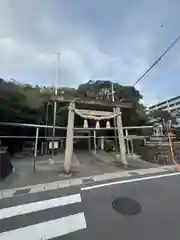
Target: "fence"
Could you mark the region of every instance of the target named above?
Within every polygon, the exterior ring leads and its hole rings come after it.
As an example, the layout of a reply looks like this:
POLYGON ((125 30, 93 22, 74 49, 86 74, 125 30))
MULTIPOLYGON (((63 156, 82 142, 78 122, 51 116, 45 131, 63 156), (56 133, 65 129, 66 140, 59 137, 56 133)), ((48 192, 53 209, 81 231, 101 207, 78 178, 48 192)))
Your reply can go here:
MULTIPOLYGON (((0 137, 1 140, 6 139, 17 139, 26 140, 33 143, 32 149, 33 153, 33 170, 35 170, 37 153, 38 151, 42 154, 46 153, 51 153, 51 156, 53 159, 54 151, 61 148, 64 149, 65 147, 66 133, 67 127, 61 126, 55 126, 56 131, 58 130, 64 133, 60 136, 56 136, 52 138, 51 136, 47 136, 47 129, 53 129, 53 126, 47 125, 23 124, 25 123, 14 123, 0 122, 0 126, 11 128, 12 127, 29 128, 35 130, 33 136, 7 135, 8 136, 2 135, 0 137), (42 128, 44 130, 43 134, 39 134, 42 128)), ((88 148, 95 151, 99 149, 104 150, 105 145, 109 140, 109 150, 114 150, 119 153, 119 149, 113 149, 111 141, 117 141, 116 136, 114 136, 114 130, 118 130, 113 127, 107 128, 106 127, 100 128, 81 128, 75 127, 74 130, 75 134, 74 137, 74 141, 75 149, 79 142, 81 147, 85 142, 85 138, 87 143, 88 148)), ((131 135, 127 134, 132 130, 143 129, 152 129, 152 126, 130 126, 128 127, 123 127, 125 136, 126 150, 127 154, 132 154, 132 157, 136 150, 135 141, 138 140, 142 141, 145 145, 146 140, 149 136, 143 136, 131 135)))
MULTIPOLYGON (((173 164, 172 155, 168 139, 168 138, 163 136, 160 138, 161 137, 157 137, 157 139, 147 138, 146 142, 143 145, 142 142, 137 144, 136 143, 132 144, 134 145, 134 150, 136 154, 140 155, 143 160, 157 164, 164 165, 169 165, 173 164)), ((175 157, 175 161, 178 163, 180 163, 180 142, 179 142, 174 139, 172 144, 175 157)))

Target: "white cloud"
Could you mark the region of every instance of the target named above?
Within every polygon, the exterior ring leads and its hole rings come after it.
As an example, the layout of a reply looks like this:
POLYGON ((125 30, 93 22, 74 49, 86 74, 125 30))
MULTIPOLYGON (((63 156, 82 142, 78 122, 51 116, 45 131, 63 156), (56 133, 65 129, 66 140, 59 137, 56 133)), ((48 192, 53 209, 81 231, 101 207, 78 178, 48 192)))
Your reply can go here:
MULTIPOLYGON (((179 29, 178 24, 180 18, 179 14, 180 6, 179 1, 175 0, 170 2, 167 0, 153 0, 147 3, 141 0, 135 2, 122 0, 113 0, 113 2, 106 0, 95 1, 77 0, 60 1, 56 0, 52 1, 44 0, 0 0, 0 77, 8 78, 11 76, 23 82, 27 81, 28 83, 46 85, 54 84, 56 78, 57 66, 57 52, 61 52, 60 59, 60 74, 59 85, 75 86, 90 79, 111 79, 122 84, 132 85, 140 76, 153 62, 157 57, 172 41, 177 35, 179 29)), ((162 60, 137 86, 144 96, 144 102, 148 104, 154 103, 158 100, 166 98, 167 89, 169 89, 169 95, 177 94, 177 88, 169 87, 168 80, 171 75, 178 87, 179 61, 179 54, 180 46, 177 45, 175 49, 170 52, 167 57, 162 60)))

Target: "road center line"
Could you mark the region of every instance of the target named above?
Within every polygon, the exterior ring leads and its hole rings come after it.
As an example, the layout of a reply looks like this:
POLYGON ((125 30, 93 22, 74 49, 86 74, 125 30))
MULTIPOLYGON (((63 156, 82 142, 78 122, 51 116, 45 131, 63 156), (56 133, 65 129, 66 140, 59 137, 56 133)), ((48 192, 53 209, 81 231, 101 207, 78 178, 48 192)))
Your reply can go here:
POLYGON ((0 240, 15 239, 37 240, 44 239, 49 239, 54 238, 76 231, 87 228, 86 227, 86 223, 84 215, 83 211, 82 213, 80 213, 61 218, 37 224, 14 230, 11 230, 6 232, 0 233, 0 240))
POLYGON ((81 188, 81 191, 87 191, 89 190, 103 187, 108 186, 120 184, 130 183, 135 182, 147 180, 162 178, 167 177, 173 176, 180 175, 180 172, 176 172, 174 173, 164 174, 153 176, 138 178, 126 180, 124 180, 113 182, 107 183, 96 185, 85 187, 81 188))
POLYGON ((2 209, 0 209, 0 219, 2 219, 25 214, 34 212, 51 208, 60 207, 58 206, 63 206, 76 203, 81 202, 81 198, 80 194, 73 194, 75 195, 66 196, 52 199, 41 201, 25 204, 11 207, 2 209))

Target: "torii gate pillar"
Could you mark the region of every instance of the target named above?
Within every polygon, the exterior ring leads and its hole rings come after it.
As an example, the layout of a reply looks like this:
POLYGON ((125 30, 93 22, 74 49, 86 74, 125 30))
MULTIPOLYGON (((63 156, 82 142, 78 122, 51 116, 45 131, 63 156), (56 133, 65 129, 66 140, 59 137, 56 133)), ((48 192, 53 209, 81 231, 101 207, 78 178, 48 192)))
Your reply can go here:
POLYGON ((64 165, 64 170, 68 173, 70 170, 72 161, 73 151, 73 143, 74 127, 74 115, 75 103, 71 103, 69 106, 68 119, 67 131, 66 138, 65 154, 64 165))
POLYGON ((117 107, 116 109, 116 113, 120 113, 117 116, 117 125, 119 145, 121 160, 121 161, 126 167, 128 164, 128 163, 126 159, 126 150, 124 136, 122 123, 122 119, 121 114, 120 107, 117 107))

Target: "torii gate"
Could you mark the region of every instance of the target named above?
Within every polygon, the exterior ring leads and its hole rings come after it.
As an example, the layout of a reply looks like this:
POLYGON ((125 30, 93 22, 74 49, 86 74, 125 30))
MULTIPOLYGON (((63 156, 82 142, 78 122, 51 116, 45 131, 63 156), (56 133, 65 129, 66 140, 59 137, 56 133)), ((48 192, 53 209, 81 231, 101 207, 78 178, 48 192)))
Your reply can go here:
POLYGON ((114 118, 116 118, 118 134, 119 145, 121 160, 124 165, 127 166, 126 153, 126 151, 124 137, 123 131, 121 114, 120 107, 116 107, 114 112, 109 112, 81 109, 76 109, 75 105, 75 101, 72 101, 69 106, 68 110, 68 121, 66 139, 65 159, 64 160, 64 168, 67 173, 70 171, 73 153, 73 146, 74 126, 74 121, 75 113, 81 117, 86 121, 88 120, 86 119, 91 119, 96 120, 99 124, 99 121, 104 120, 108 120, 114 118))

